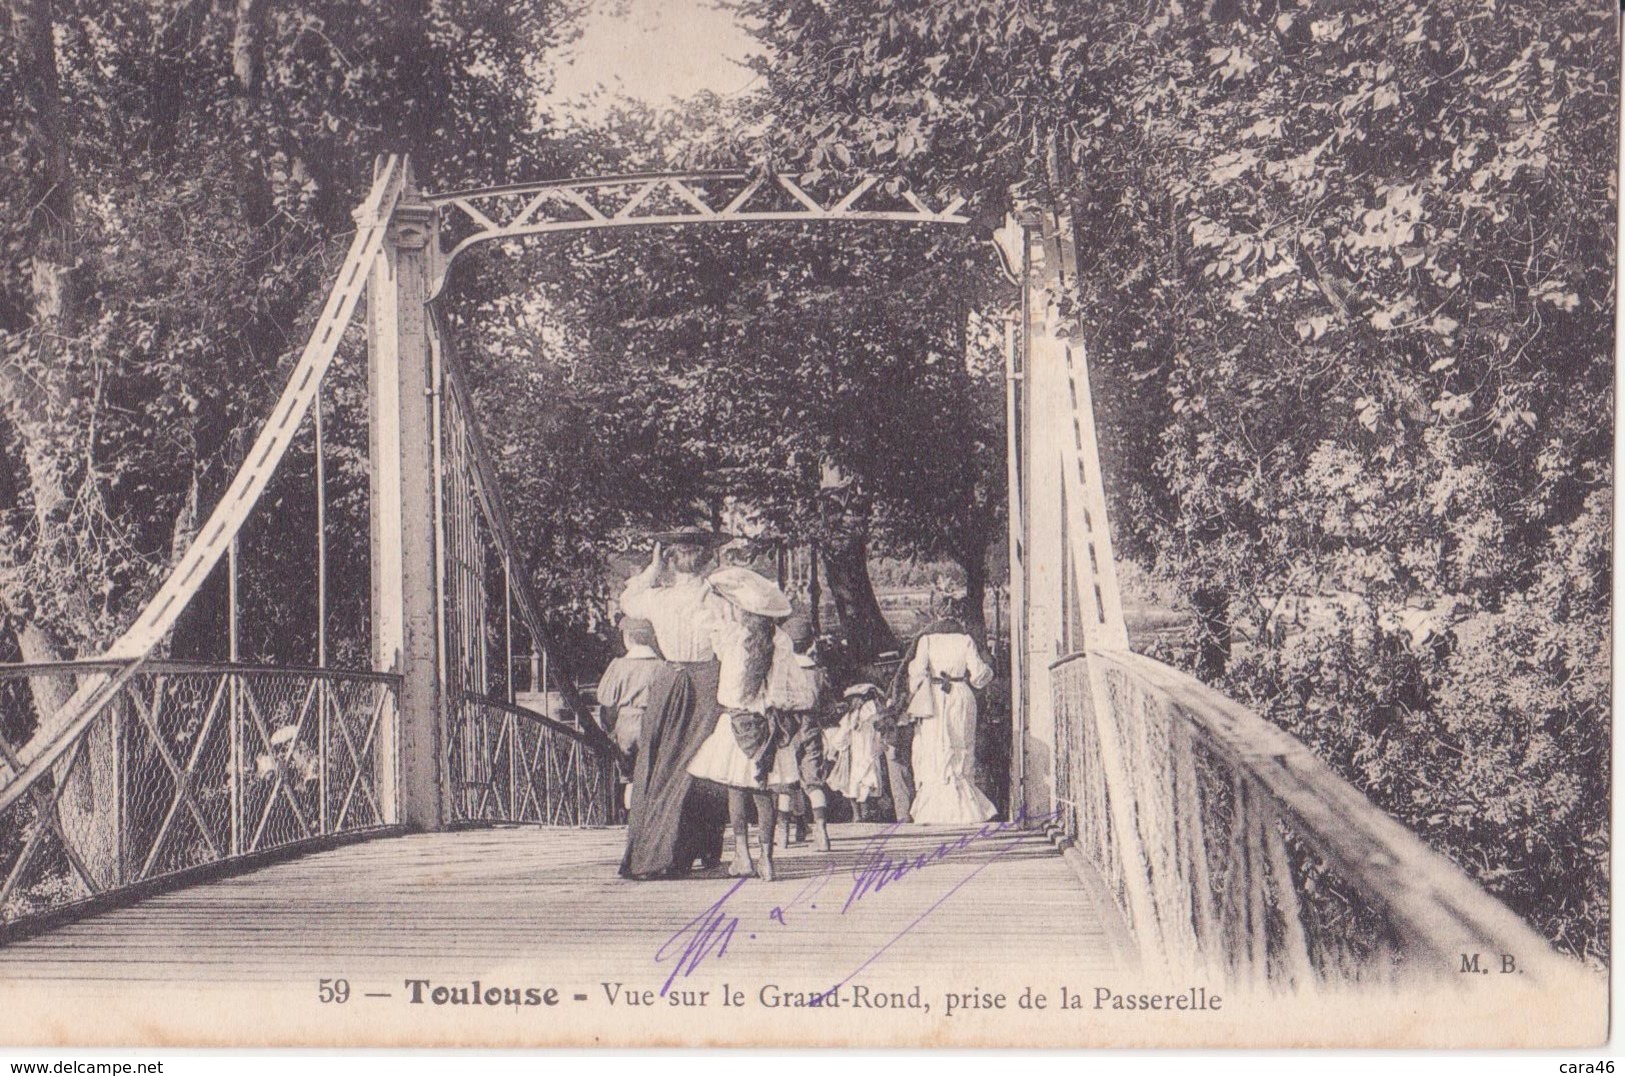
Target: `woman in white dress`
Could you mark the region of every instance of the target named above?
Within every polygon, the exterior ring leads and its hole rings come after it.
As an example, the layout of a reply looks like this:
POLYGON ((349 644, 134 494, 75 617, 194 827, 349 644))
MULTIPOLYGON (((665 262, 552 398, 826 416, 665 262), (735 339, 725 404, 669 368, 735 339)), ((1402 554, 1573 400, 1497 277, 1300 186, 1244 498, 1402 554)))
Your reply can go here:
POLYGON ((785 633, 775 630, 774 621, 790 614, 790 602, 774 584, 746 568, 730 567, 714 571, 708 579, 712 592, 711 626, 714 650, 720 664, 717 698, 720 708, 715 727, 687 765, 690 776, 726 786, 735 850, 729 874, 773 880, 774 870, 772 855, 777 812, 772 786, 793 784, 797 776, 792 752, 784 750, 789 740, 774 711, 785 708, 785 701, 774 697, 774 664, 794 661, 793 647, 785 633), (759 828, 760 864, 752 861, 749 844, 750 801, 754 800, 759 828))
POLYGON ((944 616, 927 627, 917 640, 907 670, 909 699, 908 714, 916 724, 912 753, 914 790, 911 813, 913 822, 931 824, 972 824, 988 821, 997 810, 975 785, 976 691, 986 687, 996 676, 976 642, 963 626, 961 601, 945 601, 944 616))

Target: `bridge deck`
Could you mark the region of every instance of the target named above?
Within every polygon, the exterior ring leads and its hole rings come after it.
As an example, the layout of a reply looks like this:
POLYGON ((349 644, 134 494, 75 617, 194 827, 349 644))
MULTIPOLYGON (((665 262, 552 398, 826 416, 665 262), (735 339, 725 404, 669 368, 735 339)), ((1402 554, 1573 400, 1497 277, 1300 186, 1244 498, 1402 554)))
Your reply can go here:
MULTIPOLYGON (((35 984, 78 995, 127 991, 132 984, 238 984, 314 995, 318 978, 344 976, 356 996, 390 993, 398 1005, 408 977, 453 983, 549 982, 602 1006, 605 981, 659 990, 691 937, 682 930, 727 895, 734 881, 719 875, 676 882, 626 882, 615 875, 625 831, 513 828, 395 837, 334 849, 151 899, 0 948, 0 982, 12 988, 35 984), (680 940, 659 960, 660 951, 675 934, 680 940)), ((1059 966, 1085 979, 1124 968, 1130 960, 1121 924, 1100 891, 1037 833, 1004 832, 954 846, 969 830, 910 826, 886 837, 879 825, 834 826, 835 852, 823 856, 804 845, 781 853, 778 882, 748 881, 723 901, 724 916, 740 920, 725 952, 716 951, 673 985, 715 989, 724 981, 754 989, 767 982, 807 991, 847 980, 940 983, 945 973, 992 982, 1025 965, 1059 966), (925 854, 935 860, 843 906, 877 850, 896 864, 925 854)))

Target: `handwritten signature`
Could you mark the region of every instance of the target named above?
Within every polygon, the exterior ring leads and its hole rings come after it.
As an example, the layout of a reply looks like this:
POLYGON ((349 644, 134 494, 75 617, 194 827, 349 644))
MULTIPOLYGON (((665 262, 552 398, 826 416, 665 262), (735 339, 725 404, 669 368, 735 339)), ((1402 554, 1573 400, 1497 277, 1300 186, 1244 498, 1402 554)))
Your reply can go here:
POLYGON ((726 904, 751 878, 741 877, 712 905, 670 937, 655 953, 655 963, 662 963, 670 958, 678 944, 682 943, 682 951, 660 991, 660 996, 665 996, 677 978, 692 975, 709 955, 724 956, 740 925, 740 919, 727 911, 726 904))
MULTIPOLYGON (((1033 813, 1022 808, 1011 820, 987 823, 976 830, 961 834, 915 856, 894 857, 888 852, 888 842, 896 836, 902 824, 892 824, 869 838, 851 871, 851 885, 839 912, 844 915, 861 903, 933 864, 950 860, 954 854, 997 835, 1054 819, 1058 812, 1033 813)), ((741 930, 741 918, 729 909, 729 902, 752 878, 740 878, 704 911, 677 930, 658 948, 653 959, 658 965, 676 959, 659 993, 664 996, 678 979, 693 975, 708 958, 725 956, 741 930)), ((1022 843, 1014 840, 966 873, 906 926, 877 949, 825 995, 831 996, 918 926, 966 884, 1022 843)), ((832 866, 810 878, 789 900, 770 909, 768 920, 784 927, 802 908, 815 909, 814 899, 839 876, 840 870, 832 866)), ((1037 835, 1028 829, 1021 837, 1037 835)), ((746 931, 750 940, 757 934, 746 931)))

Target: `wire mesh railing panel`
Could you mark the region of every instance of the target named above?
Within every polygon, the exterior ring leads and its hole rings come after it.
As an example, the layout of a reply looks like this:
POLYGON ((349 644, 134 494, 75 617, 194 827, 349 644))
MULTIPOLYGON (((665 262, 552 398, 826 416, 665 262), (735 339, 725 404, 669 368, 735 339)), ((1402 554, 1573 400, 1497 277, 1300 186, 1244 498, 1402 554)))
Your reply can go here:
POLYGON ((448 712, 447 767, 449 782, 447 805, 449 817, 456 822, 490 821, 487 811, 490 783, 489 772, 490 754, 487 748, 490 723, 485 713, 478 707, 455 706, 448 712))
MULTIPOLYGON (((98 820, 94 806, 117 780, 114 764, 118 754, 115 737, 118 726, 109 708, 35 785, 0 812, 0 922, 8 922, 77 902, 121 884, 117 828, 98 820)), ((59 706, 77 690, 77 678, 69 673, 41 671, 30 677, 0 681, 1 728, 22 729, 34 726, 33 708, 59 706)), ((18 768, 15 744, 0 738, 0 758, 13 770, 18 768)))
POLYGON ((235 678, 234 722, 241 747, 242 829, 239 835, 245 852, 280 846, 313 834, 313 818, 320 806, 319 704, 316 682, 304 684, 292 677, 235 678))
MULTIPOLYGON (((0 926, 11 926, 106 894, 182 872, 330 836, 382 827, 389 816, 379 798, 377 768, 388 747, 379 738, 385 712, 394 702, 395 678, 371 674, 150 662, 128 679, 53 768, 35 780, 22 796, 0 812, 0 926)), ((30 714, 1 713, 8 728, 25 727, 74 691, 82 678, 106 671, 95 665, 0 667, 0 708, 29 708, 30 714)), ((0 738, 0 760, 14 765, 16 746, 0 738)))
POLYGON ((568 752, 556 740, 549 738, 545 754, 545 761, 547 777, 547 813, 549 821, 554 824, 570 824, 570 806, 573 800, 566 782, 565 769, 568 752))
POLYGON ((604 826, 621 822, 615 801, 614 762, 582 741, 578 732, 542 716, 492 699, 465 694, 452 707, 449 724, 450 813, 452 821, 465 824, 514 822, 556 826, 604 826))
POLYGON ((584 745, 579 745, 577 751, 580 794, 578 817, 578 825, 599 826, 612 824, 617 821, 614 770, 613 766, 584 745))
POLYGON ((513 820, 530 823, 542 823, 546 821, 545 804, 545 791, 542 786, 547 746, 551 739, 545 726, 535 722, 519 720, 514 722, 515 748, 514 752, 516 797, 513 820))
MULTIPOLYGON (((210 862, 231 854, 232 772, 230 705, 231 677, 218 675, 148 673, 129 680, 109 716, 119 753, 111 760, 118 784, 102 802, 112 805, 123 851, 120 881, 128 884, 210 862)), ((104 758, 93 738, 84 745, 88 759, 104 758)))
POLYGON ((490 587, 491 561, 497 557, 494 533, 482 510, 476 486, 474 430, 457 393, 443 393, 442 529, 443 533, 444 645, 449 693, 490 694, 488 634, 494 610, 503 608, 499 591, 494 602, 490 587))
POLYGON ((391 690, 380 690, 376 681, 333 679, 322 683, 327 719, 324 731, 324 757, 322 761, 324 812, 320 821, 325 830, 341 832, 386 824, 390 815, 381 795, 377 775, 379 748, 394 695, 391 690))
POLYGON ((1339 839, 1334 826, 1307 826, 1290 804, 1284 802, 1268 768, 1280 755, 1276 731, 1192 680, 1167 688, 1139 667, 1178 676, 1143 658, 1104 653, 1070 658, 1051 667, 1056 733, 1058 824, 1100 871, 1139 944, 1146 964, 1172 971, 1222 976, 1227 982, 1257 989, 1299 990, 1355 983, 1393 983, 1417 970, 1412 951, 1445 949, 1449 940, 1406 927, 1387 904, 1380 885, 1351 877, 1334 864, 1359 861, 1364 851, 1328 847, 1339 839), (1211 693, 1216 707, 1207 710, 1201 692, 1211 693), (1260 746, 1254 754, 1245 746, 1255 733, 1260 746))

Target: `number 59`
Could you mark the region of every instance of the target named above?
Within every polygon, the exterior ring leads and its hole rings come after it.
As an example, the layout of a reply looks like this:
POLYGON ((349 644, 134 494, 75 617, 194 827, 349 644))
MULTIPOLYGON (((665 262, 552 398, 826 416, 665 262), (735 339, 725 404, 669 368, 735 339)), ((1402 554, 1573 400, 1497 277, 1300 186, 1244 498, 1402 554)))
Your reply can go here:
POLYGON ((320 1003, 327 1004, 333 1003, 340 1004, 347 1002, 350 991, 349 985, 346 979, 342 978, 332 979, 324 978, 319 980, 318 989, 318 998, 320 1003))

